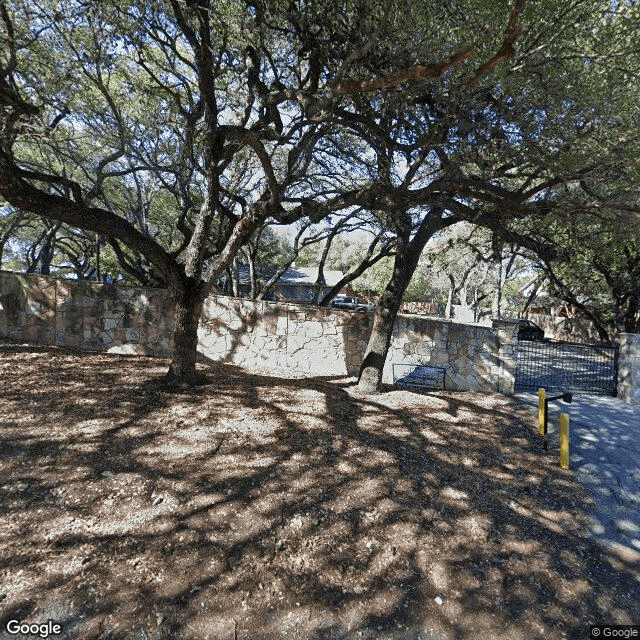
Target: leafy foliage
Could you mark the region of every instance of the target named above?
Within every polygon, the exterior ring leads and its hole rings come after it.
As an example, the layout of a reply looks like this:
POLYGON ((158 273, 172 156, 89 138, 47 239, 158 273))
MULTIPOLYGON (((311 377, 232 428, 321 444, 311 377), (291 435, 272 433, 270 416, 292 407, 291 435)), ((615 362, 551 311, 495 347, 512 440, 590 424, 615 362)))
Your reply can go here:
POLYGON ((558 250, 554 260, 539 260, 539 267, 549 279, 552 294, 575 308, 594 323, 603 339, 609 340, 621 332, 640 332, 640 220, 635 216, 622 215, 617 211, 597 215, 584 213, 569 220, 558 218, 553 219, 547 231, 558 250), (580 243, 576 246, 576 237, 580 238, 580 243))

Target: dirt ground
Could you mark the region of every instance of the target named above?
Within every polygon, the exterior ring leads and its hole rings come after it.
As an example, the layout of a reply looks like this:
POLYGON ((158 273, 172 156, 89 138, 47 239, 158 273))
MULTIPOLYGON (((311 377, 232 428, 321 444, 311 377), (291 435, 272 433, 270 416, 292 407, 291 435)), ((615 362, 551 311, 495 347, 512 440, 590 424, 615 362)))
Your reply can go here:
POLYGON ((113 640, 256 640, 299 639, 508 640, 587 638, 589 623, 640 624, 640 554, 622 556, 601 549, 585 538, 587 497, 571 472, 559 469, 557 442, 545 456, 531 416, 508 397, 470 393, 388 391, 374 397, 358 397, 353 379, 329 378, 294 380, 258 375, 227 365, 201 364, 211 384, 190 390, 164 388, 156 382, 169 366, 161 359, 93 354, 0 341, 0 637, 18 638, 5 632, 8 620, 43 623, 50 619, 62 626, 62 638, 113 640))

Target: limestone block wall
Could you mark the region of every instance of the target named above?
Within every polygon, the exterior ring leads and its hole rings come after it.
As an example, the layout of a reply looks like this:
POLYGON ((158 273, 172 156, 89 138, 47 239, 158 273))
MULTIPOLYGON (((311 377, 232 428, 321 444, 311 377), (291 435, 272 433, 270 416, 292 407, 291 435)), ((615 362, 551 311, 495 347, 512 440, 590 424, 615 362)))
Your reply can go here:
MULTIPOLYGON (((171 355, 174 314, 171 293, 161 289, 127 287, 0 272, 0 336, 39 343, 118 353, 134 353, 162 356, 171 355)), ((373 317, 367 314, 288 303, 259 302, 212 295, 205 302, 198 335, 200 352, 211 361, 235 363, 254 370, 279 372, 287 376, 356 375, 362 361, 372 327, 373 317)), ((445 388, 453 390, 486 390, 512 393, 515 364, 515 325, 500 322, 494 328, 415 316, 398 316, 383 376, 384 382, 394 382, 394 365, 404 364, 440 367, 445 370, 445 388)))
POLYGON ((640 334, 622 333, 620 336, 620 342, 618 366, 618 397, 625 402, 633 405, 640 406, 640 334))
POLYGON ((55 344, 56 329, 57 287, 58 281, 50 278, 36 278, 0 271, 0 335, 5 337, 51 345, 55 344))
POLYGON ((515 346, 517 342, 517 331, 513 323, 503 323, 500 330, 475 324, 464 324, 433 318, 399 316, 395 324, 393 337, 384 370, 384 382, 393 382, 393 366, 401 364, 427 365, 445 369, 445 388, 450 390, 497 391, 512 394, 514 386, 515 360, 515 346))
POLYGON ((135 353, 164 356, 170 355, 173 329, 173 309, 171 295, 163 289, 120 287, 85 281, 64 280, 40 276, 29 276, 0 271, 0 336, 52 345, 77 347, 82 349, 124 353, 135 353))
POLYGON ((205 302, 199 330, 199 348, 202 354, 213 361, 229 362, 260 370, 278 370, 301 376, 321 375, 352 375, 356 373, 362 360, 370 329, 371 317, 367 315, 295 304, 245 300, 212 295, 205 302))

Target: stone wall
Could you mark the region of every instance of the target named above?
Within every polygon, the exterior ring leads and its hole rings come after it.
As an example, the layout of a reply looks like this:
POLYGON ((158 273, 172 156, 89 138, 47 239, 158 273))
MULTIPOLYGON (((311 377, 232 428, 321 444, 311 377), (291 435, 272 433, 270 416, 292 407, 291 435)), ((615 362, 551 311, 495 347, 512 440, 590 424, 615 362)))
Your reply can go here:
POLYGON ((171 341, 173 330, 173 305, 171 296, 166 290, 147 288, 121 287, 86 281, 56 279, 42 276, 28 276, 0 271, 0 336, 52 345, 77 347, 81 349, 167 356, 171 354, 171 341))
POLYGON ((198 334, 200 352, 212 361, 234 363, 256 370, 286 372, 293 376, 330 375, 351 375, 357 371, 362 359, 370 331, 371 315, 320 308, 296 303, 256 301, 219 296, 211 296, 205 301, 198 334))
MULTIPOLYGON (((118 353, 134 353, 158 356, 170 356, 174 323, 172 298, 168 290, 118 286, 0 272, 0 336, 39 343, 118 353)), ((259 302, 212 295, 205 303, 199 330, 199 349, 210 361, 235 363, 258 371, 274 371, 292 377, 320 375, 357 375, 371 330, 372 315, 289 303, 259 302)), ((453 390, 483 390, 512 393, 514 384, 516 329, 513 323, 499 322, 492 327, 457 323, 440 319, 414 316, 398 316, 384 371, 384 382, 394 382, 394 365, 428 365, 445 369, 445 388, 453 390)))
POLYGON ((618 398, 630 404, 640 406, 640 334, 622 333, 620 336, 620 344, 618 366, 618 398))

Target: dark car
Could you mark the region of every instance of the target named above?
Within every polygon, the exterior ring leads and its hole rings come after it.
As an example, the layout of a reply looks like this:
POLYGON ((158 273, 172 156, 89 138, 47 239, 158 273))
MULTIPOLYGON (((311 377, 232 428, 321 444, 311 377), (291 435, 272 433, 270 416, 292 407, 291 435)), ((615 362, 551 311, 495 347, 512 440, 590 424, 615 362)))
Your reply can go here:
POLYGON ((331 301, 330 306, 334 308, 349 309, 354 309, 359 302, 358 298, 354 297, 346 296, 342 295, 338 295, 331 301))
POLYGON ((363 312, 372 312, 374 305, 361 302, 357 297, 343 296, 336 296, 330 304, 331 308, 363 312))
POLYGON ((544 330, 534 323, 525 319, 518 319, 518 340, 539 341, 545 341, 544 330))

